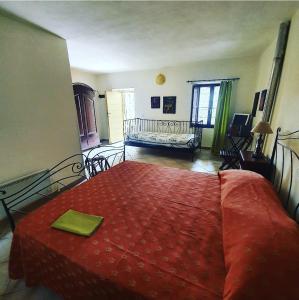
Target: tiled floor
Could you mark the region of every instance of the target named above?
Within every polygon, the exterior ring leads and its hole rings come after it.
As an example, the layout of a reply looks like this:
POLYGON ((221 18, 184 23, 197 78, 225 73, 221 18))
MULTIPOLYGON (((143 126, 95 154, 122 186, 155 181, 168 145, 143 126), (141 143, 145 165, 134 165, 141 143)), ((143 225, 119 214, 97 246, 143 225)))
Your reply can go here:
POLYGON ((148 163, 155 164, 177 168, 190 170, 198 172, 206 172, 215 173, 218 171, 221 161, 217 157, 213 156, 209 150, 201 150, 201 152, 197 153, 192 163, 191 159, 191 155, 187 153, 179 153, 173 152, 169 153, 169 151, 165 150, 149 149, 133 147, 126 146, 126 160, 134 160, 148 163))
MULTIPOLYGON (((203 172, 216 173, 220 165, 220 160, 211 155, 210 151, 204 150, 197 154, 193 162, 192 163, 190 154, 182 154, 170 153, 167 151, 162 151, 154 149, 149 149, 130 147, 126 147, 126 159, 172 167, 191 170, 198 172, 203 172)), ((3 233, 0 237, 0 299, 7 299, 50 300, 62 299, 48 289, 41 287, 30 288, 26 287, 23 280, 11 280, 8 276, 8 260, 12 234, 10 233, 3 233)))

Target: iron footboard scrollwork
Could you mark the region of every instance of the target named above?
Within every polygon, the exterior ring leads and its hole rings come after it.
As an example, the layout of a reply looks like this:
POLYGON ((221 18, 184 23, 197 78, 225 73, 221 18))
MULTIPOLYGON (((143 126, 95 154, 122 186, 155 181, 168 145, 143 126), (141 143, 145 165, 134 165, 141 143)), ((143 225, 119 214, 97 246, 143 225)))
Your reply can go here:
POLYGON ((85 166, 89 176, 92 177, 96 175, 101 172, 105 171, 117 164, 125 160, 125 154, 123 145, 109 145, 101 147, 95 147, 89 150, 85 158, 85 166))
MULTIPOLYGON (((279 195, 283 200, 283 204, 286 210, 290 213, 291 217, 295 219, 297 223, 299 222, 298 218, 299 210, 299 201, 294 200, 294 196, 299 197, 299 194, 295 195, 294 177, 299 175, 298 171, 299 169, 299 130, 288 133, 281 133, 281 128, 278 128, 276 134, 275 140, 271 157, 272 177, 272 182, 277 191, 279 195), (295 170, 297 170, 296 175, 295 170)), ((299 189, 297 192, 299 193, 299 189)))
POLYGON ((203 120, 195 123, 188 121, 166 120, 157 120, 136 118, 134 119, 129 119, 124 121, 124 143, 125 145, 141 147, 162 148, 171 148, 175 150, 183 150, 192 153, 192 161, 193 159, 194 153, 196 150, 201 148, 202 133, 202 128, 203 120), (159 136, 159 134, 164 135, 170 134, 179 136, 181 134, 188 134, 192 136, 186 142, 179 142, 170 139, 165 141, 161 141, 161 139, 156 141, 155 140, 147 141, 139 139, 135 136, 141 133, 151 133, 159 136))
POLYGON ((35 196, 41 196, 50 198, 59 192, 62 185, 62 190, 72 187, 82 181, 87 180, 101 172, 108 170, 111 167, 125 159, 123 146, 107 146, 101 147, 99 146, 89 150, 87 154, 82 153, 73 155, 61 161, 29 184, 21 188, 15 192, 9 193, 5 188, 1 188, 0 193, 0 200, 7 216, 12 232, 15 228, 15 222, 12 213, 15 209, 18 206, 26 200, 31 199, 35 196), (43 194, 46 189, 50 193, 43 194))
MULTIPOLYGON (((39 195, 45 190, 50 191, 56 185, 60 185, 65 186, 65 182, 71 181, 74 179, 86 179, 85 172, 85 166, 82 160, 82 154, 76 154, 67 158, 60 162, 33 181, 29 184, 12 193, 8 193, 6 190, 2 191, 2 197, 0 194, 0 200, 3 206, 6 213, 12 230, 16 227, 11 213, 18 205, 34 196, 39 195)), ((56 190, 59 190, 59 187, 56 187, 56 190)))

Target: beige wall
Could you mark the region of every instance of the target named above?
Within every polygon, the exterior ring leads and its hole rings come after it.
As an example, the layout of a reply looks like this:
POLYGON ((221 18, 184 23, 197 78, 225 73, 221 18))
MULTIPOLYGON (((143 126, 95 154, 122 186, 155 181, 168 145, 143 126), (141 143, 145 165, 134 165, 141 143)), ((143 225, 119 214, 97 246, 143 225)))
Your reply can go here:
MULTIPOLYGON (((277 127, 281 127, 283 132, 287 131, 291 132, 299 129, 299 63, 298 55, 299 53, 299 10, 292 19, 285 59, 280 85, 274 110, 272 116, 271 124, 272 128, 276 130, 277 127)), ((293 185, 289 207, 290 214, 294 212, 294 206, 298 203, 299 195, 299 161, 293 156, 294 160, 293 181, 293 185)), ((283 188, 282 198, 286 199, 286 191, 287 191, 291 173, 289 152, 287 151, 285 155, 285 162, 283 188)), ((274 134, 268 140, 266 146, 266 150, 269 154, 272 149, 274 134)), ((291 147, 299 154, 298 139, 291 147)), ((281 152, 278 151, 278 162, 281 162, 281 152)))
POLYGON ((268 86, 270 74, 271 72, 274 55, 276 44, 276 39, 274 39, 270 45, 264 50, 259 59, 258 70, 257 75, 256 90, 258 91, 264 89, 266 89, 268 86))
MULTIPOLYGON (((270 123, 274 132, 280 126, 284 132, 291 132, 299 129, 299 121, 298 117, 299 109, 299 61, 298 57, 299 49, 299 10, 291 20, 291 26, 289 34, 288 42, 280 84, 275 105, 272 114, 270 123)), ((267 84, 270 77, 272 62, 274 56, 276 40, 263 52, 260 60, 257 84, 257 90, 259 90, 267 87, 267 84)), ((292 192, 289 207, 289 211, 292 213, 294 205, 298 202, 299 192, 299 163, 297 159, 294 159, 294 166, 293 175, 294 175, 292 192)), ((288 190, 290 179, 291 170, 290 167, 290 155, 288 151, 285 154, 285 162, 283 188, 280 196, 282 199, 286 199, 286 193, 288 190)), ((265 146, 265 153, 271 156, 275 135, 275 134, 268 136, 265 146)), ((281 149, 279 147, 277 161, 277 179, 282 170, 282 154, 281 149)), ((298 141, 292 145, 299 154, 298 141)))
MULTIPOLYGON (((256 87, 256 91, 261 91, 268 88, 269 81, 271 73, 276 44, 276 39, 274 39, 270 45, 264 50, 260 57, 258 67, 257 78, 256 87)), ((253 123, 254 125, 259 121, 263 118, 262 117, 263 111, 260 111, 257 109, 256 117, 254 118, 253 123)))
MULTIPOLYGON (((298 57, 299 49, 299 10, 291 20, 291 26, 289 34, 288 43, 284 61, 283 69, 276 101, 271 118, 271 126, 274 131, 279 127, 282 127, 282 130, 287 131, 297 130, 299 127, 298 117, 297 115, 299 111, 299 61, 298 57)), ((256 86, 257 91, 267 88, 269 83, 274 55, 275 54, 276 38, 264 51, 261 56, 259 61, 256 86)), ((274 134, 268 137, 266 147, 266 151, 268 154, 272 151, 272 147, 275 135, 274 134)), ((261 112, 256 118, 255 122, 259 121, 262 117, 261 112)))
MULTIPOLYGON (((235 84, 235 92, 232 101, 231 112, 250 112, 252 108, 253 97, 255 89, 258 57, 251 57, 247 58, 242 58, 214 61, 202 62, 176 67, 167 68, 155 70, 117 73, 98 75, 98 87, 103 90, 109 90, 113 88, 135 88, 136 116, 141 118, 190 120, 191 101, 192 85, 185 82, 189 80, 222 78, 233 77, 240 77, 241 79, 235 84), (160 109, 150 109, 150 96, 177 96, 177 113, 174 115, 162 113, 162 104, 160 109), (166 83, 161 86, 155 85, 155 77, 160 72, 166 74, 166 83)), ((204 129, 203 146, 211 146, 213 130, 209 129, 204 129)))
POLYGON ((280 126, 284 130, 294 131, 299 129, 299 121, 298 117, 299 109, 299 57, 298 59, 299 51, 299 9, 293 18, 292 18, 287 47, 281 79, 276 102, 272 117, 271 123, 274 130, 275 129, 280 126))
POLYGON ((66 43, 63 39, 28 24, 0 15, 0 144, 0 182, 4 182, 40 169, 49 168, 69 155, 80 152, 79 137, 76 115, 71 82, 71 76, 66 43))

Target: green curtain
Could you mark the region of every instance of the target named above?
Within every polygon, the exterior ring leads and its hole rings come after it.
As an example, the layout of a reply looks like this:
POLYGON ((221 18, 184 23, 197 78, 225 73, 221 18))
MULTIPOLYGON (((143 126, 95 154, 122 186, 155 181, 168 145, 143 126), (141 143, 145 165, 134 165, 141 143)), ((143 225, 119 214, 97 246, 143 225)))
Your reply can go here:
POLYGON ((220 87, 218 102, 216 113, 215 121, 214 132, 212 147, 212 154, 219 155, 220 149, 224 147, 228 124, 229 118, 230 108, 230 104, 232 88, 232 81, 222 81, 220 87))

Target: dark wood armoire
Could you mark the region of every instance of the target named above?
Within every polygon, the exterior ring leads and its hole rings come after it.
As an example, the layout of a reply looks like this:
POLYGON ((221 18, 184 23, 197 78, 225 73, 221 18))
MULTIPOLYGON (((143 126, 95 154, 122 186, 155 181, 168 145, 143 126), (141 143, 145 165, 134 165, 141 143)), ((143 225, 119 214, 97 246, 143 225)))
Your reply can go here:
POLYGON ((95 94, 93 89, 89 86, 85 84, 81 83, 74 83, 73 86, 74 95, 77 113, 78 122, 80 135, 81 149, 86 150, 98 145, 100 141, 99 139, 99 135, 97 131, 97 125, 96 120, 94 100, 95 94))

